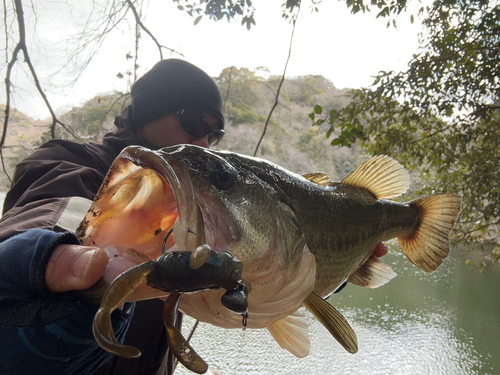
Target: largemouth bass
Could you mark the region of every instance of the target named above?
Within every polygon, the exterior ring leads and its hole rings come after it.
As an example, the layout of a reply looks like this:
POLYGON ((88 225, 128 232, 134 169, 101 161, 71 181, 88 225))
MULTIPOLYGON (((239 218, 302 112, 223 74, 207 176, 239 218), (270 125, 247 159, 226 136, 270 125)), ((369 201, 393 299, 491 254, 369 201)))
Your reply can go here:
MULTIPOLYGON (((203 244, 218 253, 227 251, 243 263, 243 277, 249 284, 247 326, 251 328, 267 328, 282 347, 302 358, 310 352, 305 319, 295 312, 304 304, 321 321, 348 351, 357 352, 357 339, 344 318, 324 300, 346 282, 370 288, 381 286, 397 275, 393 270, 372 254, 379 243, 396 237, 407 258, 425 273, 434 272, 449 254, 449 236, 460 210, 460 197, 454 194, 438 194, 399 204, 391 200, 407 191, 410 181, 408 173, 398 162, 388 156, 378 156, 362 164, 338 182, 334 182, 325 173, 296 174, 265 160, 223 151, 214 151, 190 145, 181 145, 154 151, 138 147, 128 147, 115 161, 78 232, 84 245, 113 246, 114 251, 136 264, 156 259, 163 251, 195 251, 203 244)), ((220 303, 225 290, 205 290, 181 295, 178 309, 198 320, 225 328, 242 328, 242 317, 220 303)), ((131 300, 154 298, 168 294, 143 284, 133 294, 131 300)))

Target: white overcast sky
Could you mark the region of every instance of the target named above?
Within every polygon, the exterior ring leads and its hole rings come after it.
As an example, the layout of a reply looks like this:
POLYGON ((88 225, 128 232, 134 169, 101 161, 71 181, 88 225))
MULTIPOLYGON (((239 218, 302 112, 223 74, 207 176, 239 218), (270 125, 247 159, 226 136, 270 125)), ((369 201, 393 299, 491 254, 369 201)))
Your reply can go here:
MULTIPOLYGON (((387 19, 375 19, 376 12, 351 15, 344 1, 326 0, 319 4, 319 14, 309 9, 310 2, 306 0, 298 18, 287 75, 289 77, 312 74, 323 75, 339 88, 354 88, 371 85, 373 77, 380 70, 403 70, 418 47, 417 41, 421 26, 419 22, 410 23, 411 10, 398 18, 398 28, 386 27, 387 19)), ((281 0, 254 0, 256 25, 249 31, 237 21, 229 23, 225 20, 214 22, 205 18, 197 25, 193 26, 194 18, 178 10, 171 0, 152 0, 149 4, 144 22, 162 44, 182 53, 184 59, 195 64, 212 76, 218 76, 223 69, 233 65, 238 68, 245 67, 252 70, 262 66, 268 68, 273 75, 281 75, 287 59, 292 26, 282 18, 281 0)), ((41 82, 54 109, 59 112, 80 104, 98 94, 115 90, 127 90, 126 83, 115 75, 129 68, 130 61, 126 62, 125 53, 133 52, 134 42, 125 28, 110 35, 81 79, 72 87, 64 87, 63 83, 70 79, 71 73, 65 71, 55 74, 55 68, 63 60, 61 46, 38 51, 37 47, 43 45, 53 45, 64 38, 72 29, 64 3, 55 2, 39 5, 36 25, 37 39, 30 38, 33 62, 39 71, 41 82)), ((13 106, 35 118, 47 118, 49 114, 42 101, 27 82, 21 69, 17 69, 12 78, 16 84, 13 106)), ((140 62, 141 74, 153 66, 159 59, 158 49, 144 32, 140 62)), ((30 14, 30 9, 26 7, 28 34, 33 32, 34 19, 30 14)), ((0 103, 5 103, 5 85, 0 90, 0 103)), ((180 57, 165 51, 164 57, 180 57)), ((75 17, 80 10, 75 10, 70 16, 75 17)), ((5 63, 0 72, 5 76, 5 63)), ((19 62, 26 68, 21 56, 19 62)))

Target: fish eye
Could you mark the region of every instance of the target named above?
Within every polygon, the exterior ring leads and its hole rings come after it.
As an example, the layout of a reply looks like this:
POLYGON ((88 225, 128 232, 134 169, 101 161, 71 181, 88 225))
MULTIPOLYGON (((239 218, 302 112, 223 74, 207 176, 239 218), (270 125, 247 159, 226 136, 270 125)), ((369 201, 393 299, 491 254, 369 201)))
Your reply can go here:
POLYGON ((227 165, 220 163, 214 163, 211 167, 210 174, 210 178, 212 183, 216 188, 220 190, 224 190, 228 189, 234 185, 234 179, 235 181, 234 175, 227 165))
POLYGON ((226 183, 228 182, 230 178, 230 174, 226 171, 224 170, 220 170, 217 177, 220 182, 222 183, 226 183))

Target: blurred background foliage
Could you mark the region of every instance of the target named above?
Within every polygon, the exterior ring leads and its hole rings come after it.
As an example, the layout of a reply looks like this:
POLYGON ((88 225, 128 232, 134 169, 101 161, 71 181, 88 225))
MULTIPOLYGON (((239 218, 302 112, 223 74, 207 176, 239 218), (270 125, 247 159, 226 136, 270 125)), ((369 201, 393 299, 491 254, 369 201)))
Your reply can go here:
MULTIPOLYGON (((421 47, 409 63, 408 70, 401 72, 379 72, 372 86, 349 91, 349 105, 339 109, 317 104, 309 115, 315 125, 330 125, 327 133, 333 146, 348 147, 358 144, 371 155, 389 154, 420 175, 421 183, 416 193, 420 195, 436 192, 457 192, 462 196, 463 204, 460 218, 455 231, 457 239, 465 243, 472 243, 492 252, 493 257, 498 260, 500 204, 500 109, 500 7, 498 1, 474 0, 470 1, 438 0, 419 12, 425 15, 420 43, 421 47)), ((392 15, 400 10, 392 7, 392 15)))

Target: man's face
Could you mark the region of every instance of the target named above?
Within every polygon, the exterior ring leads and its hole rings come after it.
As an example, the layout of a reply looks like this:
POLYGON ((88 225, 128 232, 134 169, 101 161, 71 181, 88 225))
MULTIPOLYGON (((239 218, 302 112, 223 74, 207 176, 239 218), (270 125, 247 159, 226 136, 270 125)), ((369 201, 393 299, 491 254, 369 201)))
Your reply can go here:
MULTIPOLYGON (((182 144, 191 144, 207 148, 209 147, 208 135, 201 138, 197 138, 187 133, 182 127, 179 120, 180 119, 180 115, 176 113, 170 113, 139 128, 136 134, 138 138, 146 143, 160 148, 182 144)), ((200 112, 214 130, 218 128, 218 122, 214 117, 209 114, 204 112, 200 112)))

